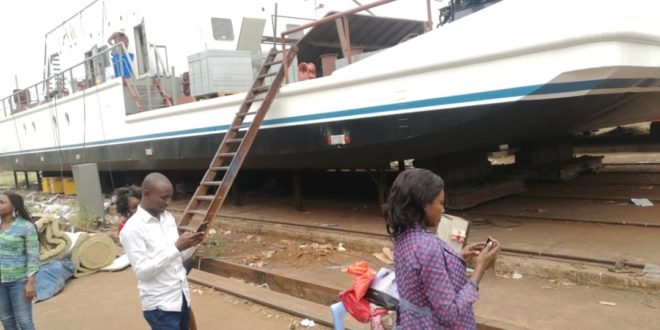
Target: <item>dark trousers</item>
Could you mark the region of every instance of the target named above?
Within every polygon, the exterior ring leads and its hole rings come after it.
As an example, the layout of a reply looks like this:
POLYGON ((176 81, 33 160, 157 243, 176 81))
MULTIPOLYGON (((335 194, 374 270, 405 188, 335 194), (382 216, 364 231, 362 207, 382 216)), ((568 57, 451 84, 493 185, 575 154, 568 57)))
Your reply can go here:
POLYGON ((152 330, 189 330, 190 316, 190 309, 188 306, 185 296, 183 293, 181 312, 176 312, 164 311, 159 308, 149 311, 144 311, 143 313, 144 317, 150 325, 152 330))

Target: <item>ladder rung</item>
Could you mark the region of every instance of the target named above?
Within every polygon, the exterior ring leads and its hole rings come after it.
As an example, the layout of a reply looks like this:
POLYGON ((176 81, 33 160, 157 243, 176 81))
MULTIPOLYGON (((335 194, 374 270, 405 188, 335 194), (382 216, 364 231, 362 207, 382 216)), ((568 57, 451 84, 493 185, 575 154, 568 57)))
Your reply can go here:
POLYGON ((218 167, 211 167, 210 170, 215 171, 225 171, 229 169, 229 166, 220 166, 218 167))
POLYGON ((197 215, 206 216, 207 212, 203 210, 188 210, 188 212, 186 213, 197 215))
POLYGON ((262 79, 268 77, 274 76, 277 75, 277 72, 270 72, 272 73, 268 73, 261 75, 258 76, 257 79, 262 79))
POLYGON ((220 157, 227 158, 233 157, 237 154, 234 152, 230 152, 232 153, 221 153, 217 154, 217 157, 220 157))
POLYGON ((212 186, 220 186, 222 183, 222 181, 206 181, 201 183, 203 184, 201 185, 212 186))
POLYGON ((214 195, 203 195, 201 196, 196 196, 195 198, 196 200, 205 201, 212 201, 216 198, 215 197, 214 195))
POLYGON ((247 99, 246 102, 248 103, 252 103, 261 101, 265 100, 265 96, 261 96, 263 97, 256 97, 251 99, 247 99))
POLYGON ((282 63, 282 60, 276 60, 274 61, 266 62, 265 61, 264 66, 270 66, 280 64, 282 63))
POLYGON ((252 89, 252 92, 254 92, 258 93, 268 91, 270 89, 271 85, 267 85, 258 87, 252 89))
POLYGON ((248 124, 236 126, 231 127, 231 130, 237 130, 249 128, 251 127, 251 123, 249 124, 248 124))
POLYGON ((244 140, 242 139, 228 139, 224 142, 229 143, 240 143, 244 140))
POLYGON ((254 112, 248 112, 240 113, 240 112, 236 114, 236 116, 243 117, 249 116, 251 115, 255 115, 259 112, 256 111, 252 111, 254 112))

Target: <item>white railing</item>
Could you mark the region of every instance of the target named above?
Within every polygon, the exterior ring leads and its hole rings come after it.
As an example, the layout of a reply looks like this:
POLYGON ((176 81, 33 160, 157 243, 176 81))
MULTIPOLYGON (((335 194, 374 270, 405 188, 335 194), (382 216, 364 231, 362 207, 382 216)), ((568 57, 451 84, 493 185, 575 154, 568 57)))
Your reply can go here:
POLYGON ((120 76, 128 78, 129 82, 135 79, 136 67, 134 62, 130 57, 123 43, 119 43, 72 66, 37 83, 26 88, 15 90, 13 94, 0 100, 0 118, 5 118, 17 113, 48 102, 52 100, 62 98, 87 88, 95 86, 105 82, 106 71, 106 67, 105 63, 108 63, 108 54, 114 53, 119 54, 119 62, 110 61, 112 66, 118 65, 120 76), (125 60, 130 72, 125 72, 125 60))

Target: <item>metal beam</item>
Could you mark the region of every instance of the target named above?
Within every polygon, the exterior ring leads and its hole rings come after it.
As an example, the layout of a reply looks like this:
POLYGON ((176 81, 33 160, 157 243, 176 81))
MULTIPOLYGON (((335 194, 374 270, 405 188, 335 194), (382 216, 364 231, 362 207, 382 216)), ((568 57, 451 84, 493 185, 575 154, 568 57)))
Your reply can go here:
MULTIPOLYGON (((341 44, 337 43, 321 41, 305 41, 301 44, 317 47, 332 48, 342 48, 341 44)), ((358 48, 364 48, 366 52, 368 50, 370 51, 383 49, 393 47, 388 45, 381 45, 383 44, 373 45, 374 44, 368 45, 354 44, 353 47, 358 48)))
POLYGON ((281 36, 284 36, 315 26, 328 22, 331 22, 339 18, 365 10, 388 3, 395 1, 396 0, 380 0, 369 4, 361 6, 345 11, 334 14, 323 18, 316 21, 305 24, 283 32, 281 36))
MULTIPOLYGON (((347 42, 345 36, 345 27, 344 27, 342 19, 336 19, 335 21, 338 34, 339 43, 342 50, 343 57, 348 59, 347 42)), ((348 60, 348 64, 350 64, 350 60, 348 60)))

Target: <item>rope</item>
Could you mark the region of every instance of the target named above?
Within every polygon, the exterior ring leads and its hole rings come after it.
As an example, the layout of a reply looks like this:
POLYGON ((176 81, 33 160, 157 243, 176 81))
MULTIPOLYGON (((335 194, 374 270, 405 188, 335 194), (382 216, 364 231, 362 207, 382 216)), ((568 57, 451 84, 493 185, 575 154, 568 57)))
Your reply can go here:
MULTIPOLYGON (((98 91, 97 91, 96 95, 97 103, 99 111, 99 117, 101 121, 101 128, 102 132, 103 140, 106 140, 107 138, 105 133, 104 122, 102 113, 100 97, 98 91)), ((110 178, 111 182, 113 192, 116 188, 112 171, 112 169, 110 161, 106 158, 106 165, 107 165, 110 178)), ((108 154, 109 157, 111 153, 111 150, 109 146, 107 146, 108 154)))

